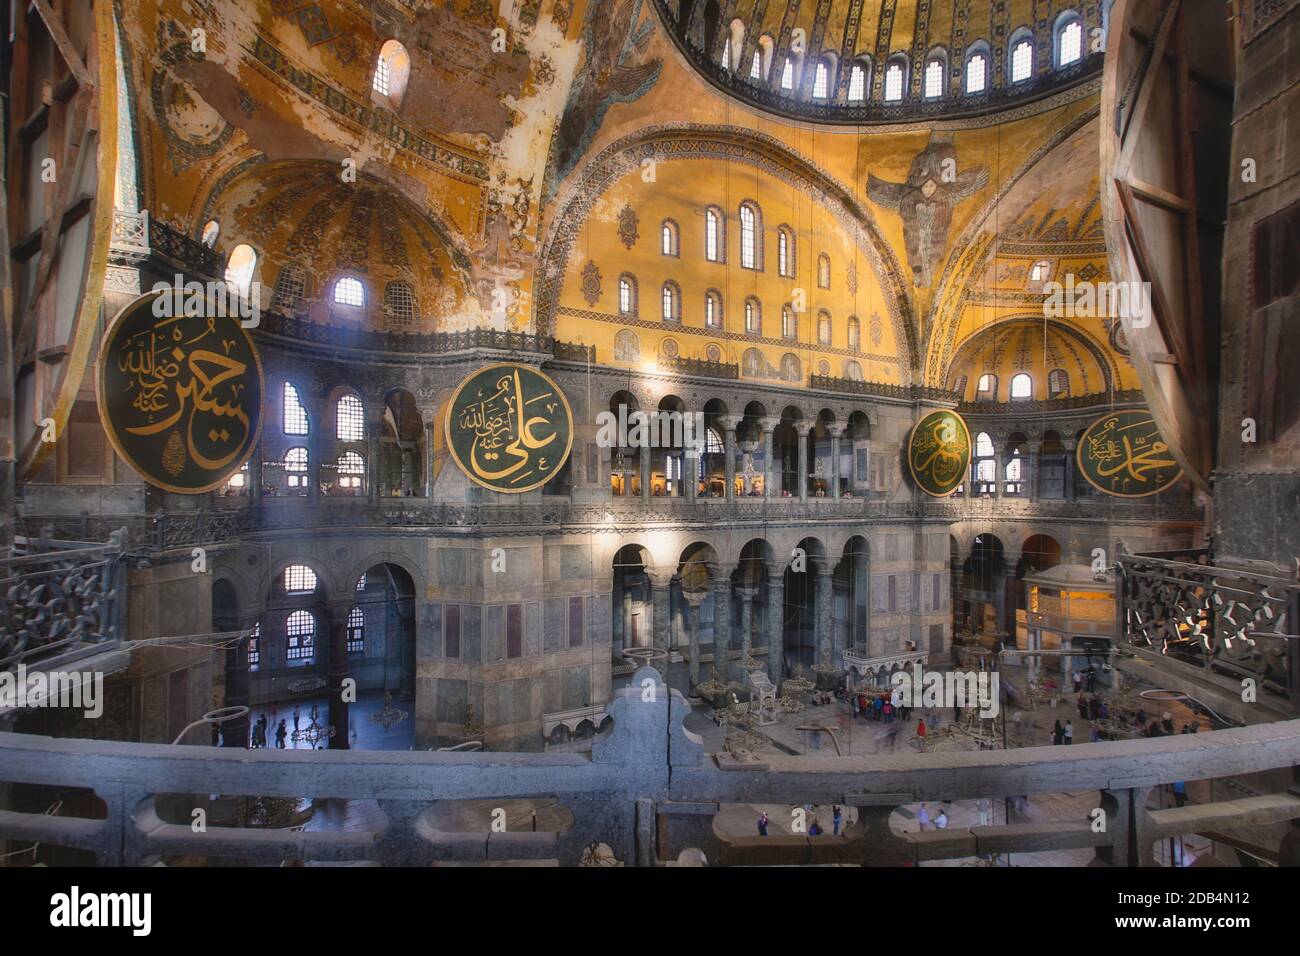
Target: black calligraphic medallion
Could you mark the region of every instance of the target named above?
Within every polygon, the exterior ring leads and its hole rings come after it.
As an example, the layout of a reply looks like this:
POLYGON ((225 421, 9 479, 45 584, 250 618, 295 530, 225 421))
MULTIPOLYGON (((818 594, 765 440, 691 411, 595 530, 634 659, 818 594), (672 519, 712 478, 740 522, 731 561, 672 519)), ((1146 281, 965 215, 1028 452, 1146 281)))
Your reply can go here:
POLYGON ((464 380, 453 396, 446 421, 447 442, 455 462, 473 482, 502 493, 520 493, 535 489, 553 477, 565 463, 571 450, 573 429, 571 409, 560 387, 549 377, 532 366, 504 362, 479 369, 464 380))
POLYGON ((241 468, 253 450, 261 426, 264 379, 259 354, 248 332, 214 300, 198 296, 186 298, 152 291, 129 304, 115 317, 103 341, 98 362, 97 395, 100 416, 113 447, 146 481, 167 491, 196 495, 219 487, 241 468))
POLYGON ((931 496, 944 497, 952 494, 965 479, 970 466, 972 449, 970 435, 964 420, 951 410, 936 410, 925 415, 913 428, 908 445, 907 457, 912 478, 920 489, 931 496))
POLYGON ((1148 410, 1128 409, 1106 415, 1092 423, 1084 433, 1077 447, 1077 461, 1080 472, 1091 485, 1108 495, 1123 497, 1143 497, 1156 494, 1172 486, 1184 473, 1162 438, 1152 415, 1148 410))

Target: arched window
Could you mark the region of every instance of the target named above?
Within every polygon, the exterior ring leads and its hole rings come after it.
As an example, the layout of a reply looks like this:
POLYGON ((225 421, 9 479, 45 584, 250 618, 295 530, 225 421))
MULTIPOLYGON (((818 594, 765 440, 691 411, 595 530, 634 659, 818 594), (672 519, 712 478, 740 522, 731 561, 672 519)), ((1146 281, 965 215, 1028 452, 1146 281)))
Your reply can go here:
POLYGON ((996 462, 994 446, 990 436, 985 432, 980 432, 977 436, 976 441, 975 456, 972 464, 975 493, 980 494, 991 494, 995 492, 997 479, 996 470, 996 462))
POLYGON ((253 626, 248 639, 247 652, 247 663, 250 670, 258 670, 260 665, 260 622, 256 622, 253 626))
POLYGON ((729 36, 725 40, 721 57, 721 65, 724 70, 731 71, 731 40, 729 36))
POLYGON ((860 62, 854 62, 850 69, 850 77, 847 94, 847 102, 852 103, 865 103, 868 77, 867 68, 860 62))
POLYGON ((286 659, 290 661, 301 661, 310 662, 314 656, 316 621, 311 612, 303 610, 297 610, 288 615, 286 622, 286 636, 287 640, 286 659))
POLYGON ((1028 399, 1032 398, 1032 377, 1027 373, 1018 373, 1012 377, 1010 385, 1010 399, 1028 399))
POLYGON ((364 417, 362 403, 357 396, 349 394, 340 397, 336 405, 336 439, 342 441, 362 441, 364 437, 364 417))
POLYGON ((309 428, 307 413, 299 400, 297 390, 291 383, 285 382, 283 390, 283 404, 282 429, 285 435, 307 435, 309 428))
POLYGON ((797 338, 797 321, 790 305, 787 304, 782 307, 782 337, 793 340, 797 338))
POLYGON ((395 280, 386 284, 384 294, 384 310, 387 326, 391 328, 408 329, 416 326, 416 302, 414 292, 410 284, 403 280, 395 280))
POLYGON ((778 273, 783 277, 794 277, 796 269, 795 250, 795 238, 793 230, 789 227, 783 225, 778 230, 778 273))
POLYGON ((718 292, 710 290, 705 295, 705 326, 711 328, 720 328, 722 324, 722 303, 721 296, 718 292))
POLYGON ((410 64, 409 54, 403 45, 395 39, 389 39, 381 47, 377 58, 372 84, 372 90, 376 98, 395 110, 400 104, 409 78, 410 64))
POLYGON ((639 340, 635 333, 627 329, 622 329, 615 336, 614 356, 616 361, 637 361, 639 357, 639 340))
POLYGON ((824 100, 829 96, 829 90, 830 74, 827 64, 823 61, 819 61, 815 66, 813 90, 812 95, 814 99, 824 100))
POLYGON ((1019 495, 1024 492, 1023 477, 1023 453, 1021 440, 1017 439, 1012 442, 1009 451, 1009 456, 1004 471, 1004 494, 1011 495, 1019 495))
POLYGON ((203 245, 210 249, 214 248, 218 239, 220 230, 219 223, 215 220, 209 220, 202 229, 200 241, 203 245))
POLYGON ((1049 373, 1048 382, 1049 397, 1054 398, 1061 397, 1065 397, 1069 395, 1069 377, 1067 372, 1063 369, 1054 369, 1049 373))
POLYGON ((1030 272, 1030 281, 1036 283, 1046 282, 1050 278, 1051 272, 1051 263, 1046 260, 1039 260, 1032 265, 1030 272))
POLYGON ((979 378, 977 384, 977 399, 982 400, 992 400, 996 398, 997 384, 997 380, 996 376, 989 373, 984 373, 979 378))
POLYGON ((681 322, 681 295, 679 287, 671 280, 664 283, 662 290, 662 319, 666 322, 681 322))
POLYGON ((760 51, 756 48, 753 54, 749 76, 751 80, 758 81, 762 79, 762 59, 760 51))
POLYGON ((761 335, 762 328, 761 307, 758 301, 754 297, 750 297, 745 300, 744 312, 745 320, 745 330, 747 334, 756 335, 761 335))
POLYGON ((240 296, 249 296, 257 262, 257 255, 251 246, 244 244, 239 244, 231 252, 224 275, 225 282, 240 296))
POLYGON ((312 569, 305 565, 291 565, 285 568, 283 580, 285 592, 289 594, 295 594, 314 593, 317 587, 317 577, 312 569))
POLYGON ((1082 57, 1082 48, 1083 28, 1081 19, 1076 15, 1067 14, 1059 20, 1056 38, 1057 54, 1057 67, 1064 67, 1079 61, 1082 57))
POLYGON ((635 277, 625 273, 619 277, 619 312, 626 316, 635 316, 637 312, 637 289, 635 277))
POLYGON ((960 400, 965 400, 965 394, 968 381, 968 375, 962 374, 957 381, 954 390, 958 395, 960 400))
POLYGON ((359 280, 349 275, 336 280, 333 293, 333 300, 336 304, 354 307, 362 307, 365 303, 365 293, 364 288, 359 280))
POLYGON ((363 572, 358 579, 355 591, 358 593, 363 593, 367 588, 367 573, 363 572))
POLYGON ((782 90, 790 91, 794 89, 794 63, 792 57, 786 57, 783 64, 780 85, 782 90))
POLYGON ((848 316, 846 327, 848 348, 852 350, 860 350, 861 345, 860 336, 860 324, 857 316, 848 316))
POLYGON ((304 447, 294 447, 285 452, 283 467, 287 488, 298 494, 306 493, 308 477, 308 450, 304 447))
POLYGON ((829 255, 822 253, 818 257, 818 262, 817 279, 819 288, 826 289, 830 289, 831 273, 831 267, 829 255))
POLYGON ((664 220, 661 227, 661 254, 665 256, 679 257, 680 253, 678 228, 676 223, 671 220, 664 220))
POLYGON ((347 625, 347 653, 365 653, 365 618, 363 610, 359 606, 352 608, 349 613, 347 625))
POLYGON ((298 313, 303 307, 306 294, 307 277, 305 268, 297 263, 288 263, 281 269, 276 281, 273 297, 273 307, 290 315, 298 313))
POLYGON ((1033 44, 1030 37, 1026 36, 1012 41, 1011 56, 1011 82, 1016 83, 1024 81, 1031 77, 1033 70, 1033 44))
POLYGON ((905 77, 904 61, 899 58, 889 63, 886 72, 884 82, 884 101, 889 102, 898 102, 902 100, 905 77))
POLYGON ((964 92, 969 95, 983 93, 987 87, 988 60, 986 55, 982 52, 977 52, 969 55, 966 63, 964 92))
POLYGON ((354 492, 361 490, 365 470, 363 458, 357 452, 347 452, 337 458, 337 477, 339 489, 354 492))
POLYGON ((762 230, 761 213, 753 202, 745 202, 740 207, 739 212, 741 228, 741 268, 762 270, 762 230))
POLYGON ((714 262, 725 262, 725 220, 721 211, 715 207, 709 207, 706 211, 706 224, 705 234, 706 246, 705 251, 707 260, 714 262))
POLYGON ((817 335, 819 344, 826 345, 830 345, 832 337, 832 320, 829 312, 821 309, 818 314, 817 327, 817 335))
POLYGON ((926 64, 924 78, 924 95, 926 99, 935 99, 941 97, 943 90, 943 82, 945 71, 944 62, 939 58, 932 58, 926 64))

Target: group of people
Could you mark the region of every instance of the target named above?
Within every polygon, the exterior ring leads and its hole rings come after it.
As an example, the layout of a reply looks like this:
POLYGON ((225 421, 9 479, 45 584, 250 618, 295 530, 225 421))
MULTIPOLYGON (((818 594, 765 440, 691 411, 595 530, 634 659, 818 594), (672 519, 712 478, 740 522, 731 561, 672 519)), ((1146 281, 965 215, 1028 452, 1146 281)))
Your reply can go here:
MULTIPOLYGON (((808 826, 807 832, 809 836, 817 836, 824 835, 824 829, 820 823, 820 817, 814 814, 814 806, 810 804, 804 806, 805 819, 811 814, 811 822, 808 826)), ((843 824, 843 816, 842 809, 837 805, 832 805, 832 819, 833 835, 840 835, 843 824)), ((761 837, 767 837, 770 818, 764 810, 757 818, 757 824, 758 832, 761 837)))
POLYGON ((1072 721, 1067 719, 1066 724, 1062 725, 1060 720, 1057 718, 1052 732, 1054 745, 1069 745, 1073 743, 1073 728, 1072 721))
POLYGON ((872 694, 863 691, 849 695, 854 717, 887 722, 892 722, 896 716, 902 720, 907 720, 911 708, 901 704, 895 705, 889 693, 876 693, 872 694))
MULTIPOLYGON (((266 714, 261 714, 251 729, 252 740, 251 745, 252 749, 258 749, 268 747, 268 719, 266 714)), ((286 721, 282 717, 275 729, 275 739, 277 749, 285 749, 288 732, 286 721)))
POLYGON ((1089 665, 1085 671, 1081 672, 1076 668, 1072 673, 1072 678, 1074 686, 1074 692, 1077 694, 1082 692, 1086 682, 1086 693, 1091 694, 1095 693, 1096 678, 1097 674, 1096 669, 1093 665, 1089 665))

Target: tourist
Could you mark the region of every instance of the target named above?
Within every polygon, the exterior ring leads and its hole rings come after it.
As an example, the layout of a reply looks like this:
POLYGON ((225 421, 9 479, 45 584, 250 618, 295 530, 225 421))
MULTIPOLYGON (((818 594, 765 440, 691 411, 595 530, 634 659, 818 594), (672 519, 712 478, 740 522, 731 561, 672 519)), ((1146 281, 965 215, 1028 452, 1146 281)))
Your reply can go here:
POLYGON ((991 824, 991 816, 992 804, 989 798, 982 797, 977 799, 976 804, 979 826, 987 826, 991 824))
POLYGON ((838 805, 833 805, 832 810, 833 835, 839 836, 840 830, 843 820, 842 812, 838 805))
POLYGON ((1073 727, 1071 721, 1067 720, 1064 729, 1064 744, 1069 745, 1073 743, 1073 727))
POLYGON ((1056 719, 1053 731, 1053 745, 1061 745, 1063 742, 1064 734, 1064 730, 1059 719, 1056 719))
POLYGON ((877 695, 873 703, 874 719, 880 720, 883 712, 884 697, 880 695, 877 695))
POLYGON ((1096 676, 1096 668, 1090 664, 1086 671, 1087 683, 1087 692, 1092 695, 1095 692, 1096 676))
POLYGON ((938 830, 946 828, 948 821, 945 811, 941 808, 934 821, 935 827, 938 830))
POLYGON ((1184 781, 1179 781, 1172 784, 1172 790, 1176 806, 1180 808, 1184 806, 1187 802, 1186 791, 1186 786, 1184 781))
POLYGON ((1072 677, 1075 693, 1080 693, 1082 686, 1082 676, 1076 667, 1072 674, 1072 677))
POLYGON ((285 749, 285 739, 288 733, 285 719, 281 719, 277 727, 276 733, 277 749, 285 749))
POLYGON ((920 832, 924 832, 930 823, 930 818, 925 803, 922 803, 917 813, 917 818, 920 832))
POLYGON ((926 727, 924 719, 920 719, 917 726, 916 735, 919 741, 920 750, 924 751, 925 747, 926 727))
POLYGON ((882 710, 884 717, 885 723, 892 723, 893 719, 894 709, 891 701, 885 700, 882 710))
POLYGON ((761 837, 767 837, 769 820, 768 816, 765 812, 761 812, 757 820, 758 832, 761 837))
POLYGON ((823 830, 818 822, 818 818, 814 817, 808 832, 810 836, 818 836, 823 835, 823 830))

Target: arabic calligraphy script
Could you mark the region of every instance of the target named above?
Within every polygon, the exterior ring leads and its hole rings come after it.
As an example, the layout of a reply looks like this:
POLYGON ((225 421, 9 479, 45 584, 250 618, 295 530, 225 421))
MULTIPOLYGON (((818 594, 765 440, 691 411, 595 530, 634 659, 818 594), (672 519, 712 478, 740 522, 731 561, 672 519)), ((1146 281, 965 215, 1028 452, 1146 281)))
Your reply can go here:
POLYGON ((1079 444, 1078 463, 1081 472, 1092 485, 1107 494, 1125 497, 1140 497, 1158 493, 1172 485, 1182 474, 1180 466, 1170 453, 1169 446, 1162 440, 1153 417, 1148 411, 1133 409, 1104 416, 1089 426, 1079 444))
POLYGON ((200 493, 218 487, 243 465, 252 449, 261 421, 263 384, 261 364, 253 342, 236 317, 212 314, 156 315, 152 292, 123 309, 106 336, 99 360, 98 394, 101 416, 115 449, 148 481, 167 490, 183 493, 200 493))
POLYGON ((938 410, 925 415, 913 429, 908 448, 908 460, 913 479, 921 489, 932 496, 941 497, 952 493, 963 481, 971 460, 971 444, 968 430, 963 420, 952 411, 938 410))
POLYGON ((447 420, 447 442, 459 467, 476 483, 503 493, 519 493, 537 488, 552 478, 563 467, 572 446, 572 418, 569 403, 556 383, 537 369, 524 365, 505 363, 482 368, 464 380, 454 397, 447 420))

